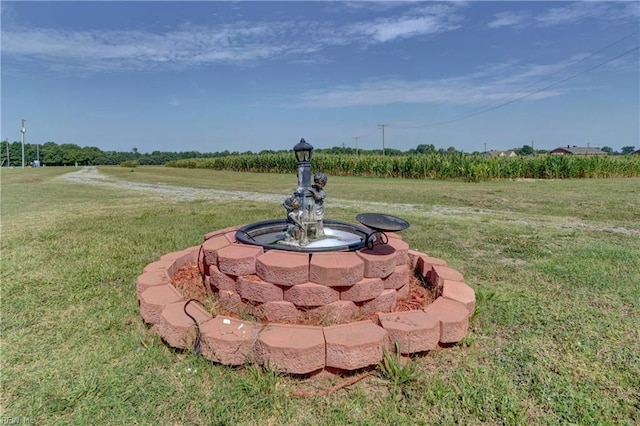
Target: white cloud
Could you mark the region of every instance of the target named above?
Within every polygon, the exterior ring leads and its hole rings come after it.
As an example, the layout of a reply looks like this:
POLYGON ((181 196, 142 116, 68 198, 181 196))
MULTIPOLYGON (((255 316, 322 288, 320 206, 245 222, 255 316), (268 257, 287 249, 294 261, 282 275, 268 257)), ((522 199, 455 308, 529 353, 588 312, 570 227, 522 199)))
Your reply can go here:
POLYGON ((576 2, 560 7, 556 7, 549 9, 544 13, 536 17, 536 21, 543 25, 555 25, 559 24, 577 22, 587 18, 600 18, 604 17, 610 13, 612 6, 605 3, 597 2, 576 2))
POLYGON ((364 36, 373 40, 368 41, 382 43, 393 40, 397 38, 404 38, 437 33, 453 30, 460 27, 461 17, 456 13, 463 4, 433 4, 435 5, 422 6, 411 10, 407 13, 401 16, 386 18, 381 18, 371 22, 361 22, 352 26, 351 33, 355 35, 364 36))
POLYGON ((504 12, 499 12, 494 15, 495 19, 487 24, 491 28, 512 27, 516 27, 521 26, 526 23, 529 17, 529 14, 525 12, 513 12, 508 11, 504 12))
POLYGON ((594 19, 606 23, 620 23, 637 21, 640 14, 640 5, 637 1, 625 2, 591 1, 580 1, 568 3, 559 3, 563 6, 555 6, 547 9, 543 12, 533 16, 527 11, 505 11, 494 14, 494 19, 486 25, 491 28, 514 27, 518 28, 532 25, 547 26, 576 23, 588 19, 594 19))
POLYGON ((458 25, 446 23, 440 20, 436 17, 430 16, 424 16, 422 17, 408 17, 392 20, 384 20, 369 24, 361 24, 355 27, 355 31, 363 34, 370 35, 376 42, 386 42, 398 38, 403 38, 436 33, 458 28, 458 25))
POLYGON ((310 56, 330 46, 362 45, 382 43, 398 39, 458 29, 460 17, 456 13, 462 4, 430 4, 426 6, 419 2, 419 7, 414 7, 403 13, 370 21, 343 24, 327 21, 265 21, 257 22, 239 21, 221 26, 198 26, 187 23, 167 32, 153 32, 140 30, 103 31, 95 30, 75 31, 50 28, 28 28, 15 22, 2 29, 2 49, 3 59, 37 61, 52 69, 94 72, 129 70, 142 70, 150 67, 185 68, 214 63, 247 63, 259 60, 289 57, 298 61, 318 59, 310 56))
MULTIPOLYGON (((330 107, 370 106, 400 103, 455 105, 473 105, 504 102, 529 94, 545 84, 541 82, 544 78, 564 68, 565 64, 519 66, 512 63, 491 65, 471 75, 452 78, 413 81, 393 80, 368 82, 353 86, 340 86, 329 89, 310 91, 301 95, 301 102, 304 106, 321 108, 330 107)), ((538 99, 559 96, 567 92, 558 88, 525 96, 529 99, 538 99)))
POLYGON ((129 70, 143 70, 149 67, 163 67, 186 68, 211 63, 242 63, 305 51, 305 47, 292 43, 286 44, 277 32, 277 26, 271 27, 260 25, 255 26, 245 23, 214 29, 192 27, 161 33, 132 30, 128 31, 85 31, 77 32, 48 29, 33 29, 22 31, 13 29, 2 34, 2 53, 4 58, 38 61, 53 69, 92 72, 129 70))

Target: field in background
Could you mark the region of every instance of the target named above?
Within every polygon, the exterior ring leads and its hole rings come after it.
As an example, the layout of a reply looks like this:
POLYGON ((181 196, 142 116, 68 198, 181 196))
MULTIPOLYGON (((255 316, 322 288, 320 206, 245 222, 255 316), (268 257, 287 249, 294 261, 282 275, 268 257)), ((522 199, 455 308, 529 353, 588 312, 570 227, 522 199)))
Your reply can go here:
MULTIPOLYGON (((506 157, 489 157, 482 155, 473 155, 457 152, 394 156, 366 155, 318 154, 313 157, 314 169, 323 171, 331 176, 362 176, 423 179, 458 180, 477 182, 495 179, 551 179, 586 178, 640 177, 640 155, 612 156, 553 155, 506 157)), ((168 162, 168 166, 186 168, 199 168, 245 172, 274 173, 283 173, 296 169, 296 161, 292 153, 274 153, 270 154, 236 155, 222 157, 187 159, 168 162)))
POLYGON ((241 190, 286 197, 296 185, 295 174, 286 175, 156 167, 98 168, 107 177, 101 186, 70 182, 62 177, 77 168, 0 170, 1 188, 1 400, 0 416, 30 418, 37 424, 83 423, 92 424, 350 424, 608 423, 637 424, 640 419, 640 178, 496 181, 477 183, 333 176, 329 171, 326 208, 327 218, 352 221, 357 213, 373 211, 403 216, 412 226, 402 234, 412 248, 447 260, 477 292, 478 305, 469 336, 460 344, 413 359, 420 377, 396 393, 385 378, 377 374, 324 397, 294 398, 293 391, 328 389, 340 378, 307 379, 287 377, 253 368, 235 369, 214 364, 192 354, 172 351, 141 321, 135 295, 135 277, 160 255, 199 244, 203 234, 216 229, 285 215, 280 202, 233 198, 241 190), (177 196, 182 193, 194 194, 189 202, 177 196))

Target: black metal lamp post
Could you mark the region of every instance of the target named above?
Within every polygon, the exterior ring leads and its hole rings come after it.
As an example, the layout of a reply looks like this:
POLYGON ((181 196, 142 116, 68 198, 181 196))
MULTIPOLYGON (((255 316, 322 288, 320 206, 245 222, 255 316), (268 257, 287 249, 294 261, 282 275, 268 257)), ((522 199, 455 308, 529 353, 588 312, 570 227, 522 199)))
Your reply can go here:
POLYGON ((310 163, 312 158, 313 146, 308 143, 302 138, 299 143, 295 145, 293 149, 298 163, 298 191, 302 193, 306 190, 311 187, 311 167, 310 163))

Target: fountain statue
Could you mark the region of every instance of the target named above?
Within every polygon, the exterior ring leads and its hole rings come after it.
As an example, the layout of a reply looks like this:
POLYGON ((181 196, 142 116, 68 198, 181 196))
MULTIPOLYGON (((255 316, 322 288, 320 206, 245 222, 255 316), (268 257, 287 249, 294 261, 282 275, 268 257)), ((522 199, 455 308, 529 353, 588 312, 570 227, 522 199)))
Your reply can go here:
POLYGON ((286 199, 283 204, 287 212, 287 228, 285 239, 280 243, 289 245, 306 246, 311 241, 317 240, 325 236, 324 229, 324 201, 326 194, 324 187, 328 181, 325 173, 315 173, 314 178, 314 184, 310 183, 311 171, 310 165, 313 147, 302 138, 299 143, 293 148, 298 162, 298 186, 293 195, 286 199))
POLYGON ((286 218, 259 222, 246 225, 238 230, 236 237, 238 241, 246 244, 259 245, 268 249, 275 249, 306 252, 339 251, 351 251, 359 249, 371 244, 375 238, 370 229, 350 223, 334 220, 325 220, 325 206, 327 175, 321 172, 313 174, 311 168, 311 162, 313 154, 313 146, 301 138, 299 143, 295 145, 293 149, 298 166, 297 171, 298 186, 291 195, 282 202, 286 212, 286 218))

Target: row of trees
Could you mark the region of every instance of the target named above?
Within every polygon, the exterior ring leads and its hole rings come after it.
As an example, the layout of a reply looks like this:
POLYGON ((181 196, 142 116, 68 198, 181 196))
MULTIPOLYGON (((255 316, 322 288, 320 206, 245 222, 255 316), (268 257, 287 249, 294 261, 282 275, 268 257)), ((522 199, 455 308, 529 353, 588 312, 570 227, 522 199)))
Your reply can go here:
MULTIPOLYGON (((241 155, 252 155, 251 150, 242 153, 225 151, 210 153, 201 153, 197 151, 171 152, 154 151, 150 153, 140 153, 136 147, 129 152, 103 151, 96 147, 81 147, 75 144, 58 144, 54 142, 47 142, 41 145, 25 144, 24 149, 25 165, 30 165, 36 160, 45 165, 52 166, 79 165, 119 165, 123 163, 136 163, 142 165, 161 165, 170 162, 184 159, 207 158, 214 158, 241 155)), ((0 164, 5 165, 21 166, 22 161, 22 143, 17 141, 10 143, 7 140, 0 142, 0 164)), ((385 156, 396 157, 417 154, 456 154, 461 152, 452 147, 445 149, 438 149, 432 144, 420 144, 416 148, 405 151, 389 148, 384 151, 385 156)), ((381 155, 383 150, 358 150, 348 147, 334 147, 326 149, 315 149, 317 153, 348 155, 381 155)), ((517 153, 524 156, 547 153, 541 149, 534 151, 532 147, 527 144, 522 147, 513 150, 517 153)), ((278 154, 290 152, 289 150, 263 150, 258 154, 278 154)), ((628 154, 634 151, 634 146, 622 147, 621 154, 628 154)), ((610 154, 619 154, 609 147, 603 147, 602 150, 610 154)), ((471 154, 482 154, 476 151, 471 154)))
POLYGON ((606 146, 600 149, 603 150, 601 151, 611 154, 615 155, 620 154, 625 155, 633 153, 635 151, 635 147, 633 146, 626 146, 622 147, 620 152, 615 151, 613 148, 606 146))
MULTIPOLYGON (((135 162, 141 165, 161 165, 169 162, 183 159, 204 158, 213 158, 240 155, 253 155, 251 151, 241 152, 230 152, 226 150, 221 152, 207 153, 201 153, 197 151, 173 152, 154 151, 150 153, 140 153, 136 147, 129 152, 103 151, 96 147, 81 147, 75 144, 58 144, 54 142, 47 142, 41 145, 25 144, 25 164, 29 165, 38 159, 41 164, 52 166, 79 165, 116 165, 135 162)), ((7 163, 20 167, 22 159, 22 142, 10 142, 6 141, 0 142, 0 161, 5 167, 7 163)), ((400 156, 410 154, 445 153, 453 153, 457 152, 452 146, 446 150, 436 149, 434 145, 420 145, 416 148, 405 151, 394 149, 386 149, 384 154, 388 156, 400 156)), ((326 149, 315 149, 319 153, 336 154, 381 155, 383 150, 357 150, 347 147, 335 147, 326 149)), ((257 154, 279 154, 289 152, 288 150, 263 150, 257 154)))
MULTIPOLYGON (((31 165, 34 161, 39 160, 41 164, 49 166, 86 165, 119 165, 125 162, 135 162, 142 165, 161 165, 171 161, 190 158, 212 157, 226 154, 203 154, 196 151, 177 152, 165 152, 155 151, 151 153, 140 153, 135 148, 130 152, 103 151, 96 147, 81 147, 75 144, 57 144, 52 141, 41 145, 25 144, 24 149, 25 165, 31 165)), ((22 166, 22 142, 14 142, 2 141, 0 145, 0 162, 4 167, 8 164, 12 166, 22 166)))

